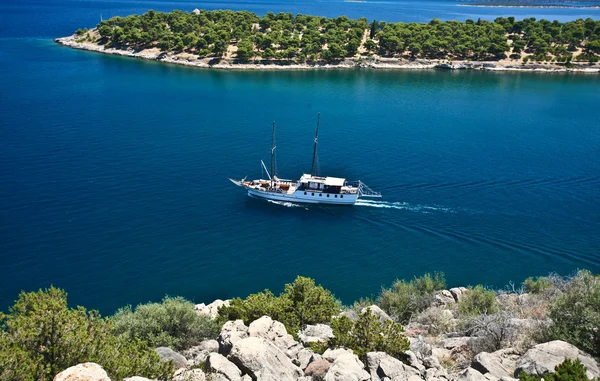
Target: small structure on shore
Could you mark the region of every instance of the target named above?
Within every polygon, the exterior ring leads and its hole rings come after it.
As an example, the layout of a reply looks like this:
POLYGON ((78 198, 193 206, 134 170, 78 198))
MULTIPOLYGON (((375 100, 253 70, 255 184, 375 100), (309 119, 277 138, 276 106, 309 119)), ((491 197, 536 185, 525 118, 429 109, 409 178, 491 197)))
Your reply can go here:
POLYGON ((200 10, 197 8, 193 10, 192 13, 196 14, 196 15, 200 14, 200 10))

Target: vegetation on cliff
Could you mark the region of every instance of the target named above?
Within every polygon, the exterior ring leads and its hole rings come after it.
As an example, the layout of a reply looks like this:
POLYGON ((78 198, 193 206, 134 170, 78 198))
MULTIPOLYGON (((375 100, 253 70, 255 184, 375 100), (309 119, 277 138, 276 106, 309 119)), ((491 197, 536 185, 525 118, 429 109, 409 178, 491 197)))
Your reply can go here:
POLYGON ((102 318, 96 311, 88 311, 83 307, 69 308, 67 304, 67 294, 62 290, 52 287, 48 289, 29 293, 22 292, 16 302, 10 309, 8 314, 0 314, 0 379, 8 381, 50 381, 59 372, 73 365, 85 362, 100 362, 111 378, 120 379, 133 375, 137 375, 166 380, 171 377, 173 371, 171 363, 161 363, 157 354, 140 338, 124 338, 115 334, 111 319, 102 318))
MULTIPOLYGON (((499 17, 492 22, 483 20, 449 21, 432 20, 428 23, 371 21, 364 18, 354 20, 345 16, 330 18, 288 13, 267 13, 263 18, 246 11, 235 12, 227 10, 201 11, 197 14, 178 11, 163 13, 151 10, 141 15, 115 17, 101 22, 97 27, 101 43, 114 47, 141 50, 156 47, 165 52, 189 53, 199 57, 212 57, 219 58, 233 54, 243 63, 258 58, 266 60, 292 60, 299 62, 323 60, 333 62, 349 57, 372 56, 459 60, 496 60, 504 58, 569 63, 573 60, 595 62, 600 59, 600 22, 590 19, 567 22, 540 20, 531 17, 517 22, 513 17, 499 17)), ((82 39, 96 39, 86 30, 78 30, 76 34, 82 39)))
MULTIPOLYGON (((431 348, 423 339, 428 337, 435 342, 449 336, 463 342, 440 360, 445 368, 457 370, 468 368, 476 354, 484 351, 490 353, 506 347, 523 353, 534 345, 552 340, 563 340, 600 359, 600 276, 581 270, 567 279, 556 275, 527 279, 520 288, 513 285, 506 291, 493 291, 480 286, 447 290, 443 274, 429 274, 407 281, 396 281, 391 289, 384 289, 376 302, 384 311, 367 299, 345 310, 331 293, 309 278, 299 277, 278 296, 267 290, 242 299, 236 298, 219 309, 219 316, 214 320, 197 314, 192 303, 180 298, 166 298, 160 303, 143 304, 135 308, 126 307, 107 319, 82 307, 68 308, 66 292, 54 287, 30 293, 22 292, 7 314, 0 314, 0 380, 49 380, 60 371, 78 363, 98 362, 114 380, 133 375, 141 375, 154 379, 169 380, 173 371, 171 362, 161 363, 152 347, 167 345, 183 351, 207 338, 215 338, 225 320, 242 319, 247 324, 265 315, 282 322, 289 333, 295 336, 308 325, 323 323, 330 325, 333 335, 311 344, 311 349, 319 353, 328 348, 343 347, 352 349, 356 355, 364 359, 368 352, 379 351, 400 359, 409 347, 408 335, 415 341, 410 348, 423 359, 431 348)), ((546 380, 579 380, 585 369, 578 362, 564 362, 546 380)), ((537 379, 523 374, 522 381, 532 381, 537 379)))

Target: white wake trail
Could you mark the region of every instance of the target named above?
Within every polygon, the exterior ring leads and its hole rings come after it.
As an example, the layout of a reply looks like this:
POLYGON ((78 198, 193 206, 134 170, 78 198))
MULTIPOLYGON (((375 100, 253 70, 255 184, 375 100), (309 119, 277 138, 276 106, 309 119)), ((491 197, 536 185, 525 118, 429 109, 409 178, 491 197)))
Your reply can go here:
POLYGON ((361 206, 391 209, 406 210, 423 213, 430 213, 434 211, 438 211, 451 213, 455 212, 452 209, 435 205, 434 206, 424 205, 413 205, 406 202, 390 202, 386 201, 366 200, 359 200, 354 205, 361 206))

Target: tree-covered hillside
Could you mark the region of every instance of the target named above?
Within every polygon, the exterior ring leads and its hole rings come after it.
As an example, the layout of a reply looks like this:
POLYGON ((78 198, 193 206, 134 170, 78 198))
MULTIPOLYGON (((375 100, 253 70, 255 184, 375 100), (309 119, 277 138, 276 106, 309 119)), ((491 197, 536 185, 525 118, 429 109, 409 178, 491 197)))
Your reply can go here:
MULTIPOLYGON (((268 13, 262 18, 253 13, 244 11, 237 12, 225 10, 201 11, 197 14, 178 11, 163 13, 151 10, 144 14, 110 18, 97 25, 100 43, 119 48, 147 49, 158 48, 165 52, 180 53, 185 52, 201 57, 218 57, 233 56, 244 62, 254 59, 288 59, 300 62, 320 60, 335 61, 357 56, 372 56, 460 60, 498 60, 503 58, 559 62, 582 61, 597 62, 600 58, 600 21, 589 19, 563 23, 531 18, 517 21, 512 17, 498 18, 493 21, 469 20, 464 22, 432 20, 428 23, 388 23, 383 21, 353 20, 345 16, 330 18, 288 13, 268 13)), ((78 30, 77 34, 84 38, 93 38, 85 31, 78 30)))

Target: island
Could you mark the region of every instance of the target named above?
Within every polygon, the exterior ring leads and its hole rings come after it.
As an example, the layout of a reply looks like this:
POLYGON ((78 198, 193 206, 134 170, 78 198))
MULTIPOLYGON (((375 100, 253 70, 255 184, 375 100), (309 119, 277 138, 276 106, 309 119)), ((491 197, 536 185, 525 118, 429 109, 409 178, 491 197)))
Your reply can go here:
POLYGON ((479 20, 453 21, 432 20, 428 23, 369 21, 365 18, 351 19, 345 16, 333 18, 287 13, 267 13, 264 17, 245 11, 216 10, 212 11, 196 9, 192 12, 175 11, 164 13, 151 10, 141 15, 133 15, 105 20, 92 29, 79 29, 72 36, 55 39, 60 44, 74 48, 190 66, 213 68, 267 69, 346 68, 358 67, 391 69, 398 68, 435 68, 458 69, 563 71, 600 72, 600 21, 591 19, 563 22, 531 19, 517 20, 513 17, 499 17, 492 21, 479 20))

